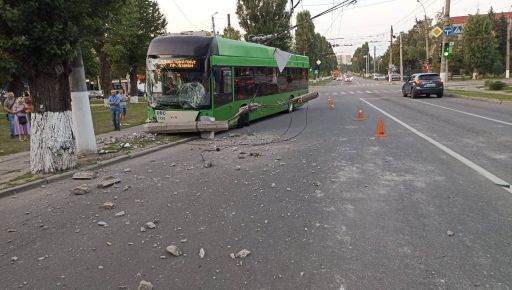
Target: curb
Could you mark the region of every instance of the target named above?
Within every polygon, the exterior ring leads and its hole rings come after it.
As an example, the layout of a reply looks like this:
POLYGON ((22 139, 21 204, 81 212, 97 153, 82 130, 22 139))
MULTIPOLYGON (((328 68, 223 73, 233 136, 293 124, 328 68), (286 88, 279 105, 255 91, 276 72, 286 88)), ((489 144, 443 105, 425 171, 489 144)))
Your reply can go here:
POLYGON ((453 94, 445 94, 446 97, 460 98, 465 99, 475 100, 479 101, 496 103, 499 104, 504 104, 502 103, 508 104, 512 104, 512 101, 502 100, 492 98, 474 97, 461 95, 453 94))
POLYGON ((93 165, 90 165, 79 169, 75 169, 36 180, 20 185, 6 189, 0 190, 0 199, 26 190, 35 188, 36 187, 65 179, 80 171, 88 171, 93 170, 114 164, 127 160, 143 156, 164 149, 175 146, 176 146, 196 139, 200 137, 191 137, 170 143, 157 146, 131 154, 128 154, 112 158, 107 160, 101 161, 93 165))

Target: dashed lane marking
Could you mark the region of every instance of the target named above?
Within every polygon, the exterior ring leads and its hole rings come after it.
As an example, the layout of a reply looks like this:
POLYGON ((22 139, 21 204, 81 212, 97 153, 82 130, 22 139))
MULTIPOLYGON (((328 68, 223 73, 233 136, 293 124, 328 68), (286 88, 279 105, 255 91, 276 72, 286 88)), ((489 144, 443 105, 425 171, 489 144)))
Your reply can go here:
POLYGON ((397 118, 374 105, 369 102, 363 98, 359 99, 364 102, 376 110, 382 113, 388 117, 409 130, 420 137, 424 139, 433 145, 437 147, 449 155, 458 160, 467 166, 488 179, 495 184, 503 188, 512 194, 511 184, 500 178, 468 159, 454 151, 446 146, 435 140, 431 138, 402 121, 397 118))

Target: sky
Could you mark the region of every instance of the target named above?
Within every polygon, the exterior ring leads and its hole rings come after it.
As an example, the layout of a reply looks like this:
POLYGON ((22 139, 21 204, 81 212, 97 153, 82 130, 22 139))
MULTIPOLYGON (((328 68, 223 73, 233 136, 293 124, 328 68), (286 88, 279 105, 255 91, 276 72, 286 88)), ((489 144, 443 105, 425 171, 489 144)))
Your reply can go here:
MULTIPOLYGON (((332 42, 343 46, 333 48, 336 54, 351 54, 362 44, 366 41, 370 42, 370 47, 376 46, 377 55, 384 54, 389 44, 391 24, 395 33, 408 31, 413 25, 416 18, 424 19, 424 12, 422 6, 415 0, 358 0, 356 4, 324 15, 314 20, 315 30, 323 35, 332 42)), ((221 33, 227 25, 227 14, 231 14, 231 25, 240 30, 236 13, 236 0, 157 0, 163 13, 166 17, 168 22, 167 32, 196 31, 201 30, 212 31, 212 15, 214 14, 216 30, 221 33)), ((451 0, 450 16, 459 16, 479 13, 487 13, 491 5, 496 12, 505 12, 512 11, 512 2, 508 0, 451 0)), ((343 0, 302 0, 295 10, 295 14, 303 10, 309 10, 311 15, 315 15, 341 2, 343 0)), ((443 9, 445 0, 419 0, 424 5, 427 17, 432 18, 443 9)))

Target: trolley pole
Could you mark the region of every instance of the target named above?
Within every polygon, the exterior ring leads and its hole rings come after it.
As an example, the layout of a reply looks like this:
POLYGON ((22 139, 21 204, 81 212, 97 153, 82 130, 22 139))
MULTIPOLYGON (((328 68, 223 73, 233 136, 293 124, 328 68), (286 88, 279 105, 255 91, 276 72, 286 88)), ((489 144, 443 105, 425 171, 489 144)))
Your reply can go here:
MULTIPOLYGON (((444 52, 444 44, 449 41, 448 40, 448 36, 447 35, 443 33, 442 44, 441 62, 440 67, 440 76, 442 80, 446 83, 448 79, 448 61, 443 52, 444 52)), ((450 0, 445 0, 444 15, 444 27, 446 27, 450 25, 450 0)))
POLYGON ((376 46, 374 46, 374 54, 373 65, 374 75, 376 72, 376 46))

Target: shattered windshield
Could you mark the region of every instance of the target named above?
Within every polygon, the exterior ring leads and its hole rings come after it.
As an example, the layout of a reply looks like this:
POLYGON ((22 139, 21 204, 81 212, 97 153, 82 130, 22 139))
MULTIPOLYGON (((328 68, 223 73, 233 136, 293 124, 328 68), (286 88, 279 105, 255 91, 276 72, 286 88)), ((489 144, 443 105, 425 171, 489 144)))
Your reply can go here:
POLYGON ((150 102, 153 107, 157 109, 195 109, 193 110, 208 108, 211 106, 211 100, 209 90, 208 78, 206 76, 204 66, 205 59, 160 57, 158 58, 152 58, 148 60, 148 73, 150 77, 150 102))

